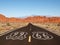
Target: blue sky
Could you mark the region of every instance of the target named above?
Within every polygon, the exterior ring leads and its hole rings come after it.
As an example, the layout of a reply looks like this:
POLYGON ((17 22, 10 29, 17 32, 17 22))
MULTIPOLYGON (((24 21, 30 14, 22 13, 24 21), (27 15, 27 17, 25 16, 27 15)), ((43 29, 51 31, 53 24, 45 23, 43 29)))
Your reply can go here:
POLYGON ((39 16, 37 15, 44 16, 60 16, 60 0, 0 0, 0 14, 3 14, 8 17, 20 17, 33 16, 39 16))

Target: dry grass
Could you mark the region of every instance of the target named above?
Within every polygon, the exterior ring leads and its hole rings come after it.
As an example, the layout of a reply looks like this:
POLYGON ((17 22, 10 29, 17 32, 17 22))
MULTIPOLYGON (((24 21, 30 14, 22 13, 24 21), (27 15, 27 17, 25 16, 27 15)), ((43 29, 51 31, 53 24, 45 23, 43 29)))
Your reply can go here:
MULTIPOLYGON (((23 27, 29 24, 27 23, 0 23, 0 34, 5 33, 7 31, 13 30, 19 28, 23 27)), ((47 30, 52 32, 60 36, 60 24, 58 23, 31 23, 34 25, 47 29, 47 30), (59 25, 58 26, 58 24, 59 24, 59 25)))
POLYGON ((48 30, 49 31, 54 33, 60 36, 60 25, 57 25, 60 23, 32 23, 35 25, 43 28, 48 30))
POLYGON ((0 34, 4 33, 8 31, 12 30, 23 27, 27 25, 29 23, 0 23, 0 34))

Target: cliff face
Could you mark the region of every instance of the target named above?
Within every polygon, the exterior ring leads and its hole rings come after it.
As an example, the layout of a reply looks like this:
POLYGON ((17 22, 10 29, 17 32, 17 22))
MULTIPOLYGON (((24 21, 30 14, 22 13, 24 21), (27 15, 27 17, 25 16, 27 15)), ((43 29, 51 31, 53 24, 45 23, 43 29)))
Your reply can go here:
POLYGON ((7 20, 7 19, 4 15, 0 14, 0 22, 6 22, 7 20))
POLYGON ((0 22, 22 22, 23 20, 19 18, 15 18, 13 17, 9 18, 4 16, 5 15, 0 14, 0 22))
POLYGON ((60 17, 48 17, 42 16, 44 17, 40 16, 35 16, 33 17, 27 17, 25 20, 25 21, 30 22, 38 22, 36 23, 43 22, 41 23, 48 22, 59 23, 60 21, 60 17))
POLYGON ((51 17, 39 16, 28 17, 23 19, 19 18, 13 18, 15 17, 8 18, 1 14, 0 15, 0 22, 34 22, 38 23, 43 22, 43 23, 48 22, 56 23, 60 23, 60 17, 51 17))

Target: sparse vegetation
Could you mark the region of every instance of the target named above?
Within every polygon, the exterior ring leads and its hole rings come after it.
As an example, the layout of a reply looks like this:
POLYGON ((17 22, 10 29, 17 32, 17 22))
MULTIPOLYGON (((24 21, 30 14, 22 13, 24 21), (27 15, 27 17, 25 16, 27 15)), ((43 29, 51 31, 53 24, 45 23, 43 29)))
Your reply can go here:
POLYGON ((34 25, 47 29, 47 30, 57 34, 58 35, 60 35, 60 23, 36 23, 38 24, 34 23, 34 25))
POLYGON ((60 23, 58 23, 57 26, 60 26, 60 23))
POLYGON ((9 25, 10 27, 10 23, 6 23, 8 27, 9 25))
POLYGON ((16 29, 27 25, 29 23, 1 23, 0 21, 0 34, 4 33, 4 32, 16 29))
MULTIPOLYGON (((29 23, 0 23, 0 34, 1 34, 7 31, 12 30, 19 28, 20 28, 27 25, 29 23)), ((33 24, 40 27, 47 29, 47 30, 57 34, 60 35, 60 23, 31 23, 33 24)))

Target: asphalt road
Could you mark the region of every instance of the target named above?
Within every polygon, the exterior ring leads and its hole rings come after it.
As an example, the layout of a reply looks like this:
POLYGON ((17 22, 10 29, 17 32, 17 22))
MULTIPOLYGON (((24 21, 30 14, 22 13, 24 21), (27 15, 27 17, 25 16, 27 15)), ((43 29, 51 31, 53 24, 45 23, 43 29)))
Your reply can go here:
POLYGON ((26 27, 23 27, 8 33, 4 35, 0 36, 0 45, 60 45, 60 36, 57 35, 53 33, 41 28, 31 24, 30 22, 26 27), (29 41, 30 41, 30 42, 29 43, 29 41))

